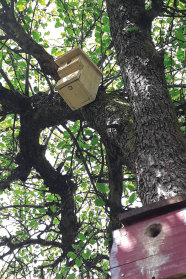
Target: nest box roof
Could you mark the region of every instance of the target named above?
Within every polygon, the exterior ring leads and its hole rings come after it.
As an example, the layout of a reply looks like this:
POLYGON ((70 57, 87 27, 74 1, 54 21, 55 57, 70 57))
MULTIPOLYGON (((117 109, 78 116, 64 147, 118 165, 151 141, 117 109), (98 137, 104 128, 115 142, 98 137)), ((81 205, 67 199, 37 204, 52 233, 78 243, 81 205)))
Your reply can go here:
POLYGON ((60 66, 65 63, 80 55, 84 57, 88 63, 90 63, 92 67, 94 67, 95 70, 101 75, 102 75, 102 72, 101 71, 94 63, 85 53, 86 52, 83 52, 81 48, 79 46, 75 48, 74 48, 71 50, 56 58, 55 63, 59 66, 60 66))
POLYGON ((119 216, 120 221, 125 225, 129 225, 133 223, 142 221, 149 218, 162 215, 180 208, 186 207, 186 195, 181 195, 183 196, 177 196, 173 198, 171 198, 147 205, 140 208, 129 210, 119 216))

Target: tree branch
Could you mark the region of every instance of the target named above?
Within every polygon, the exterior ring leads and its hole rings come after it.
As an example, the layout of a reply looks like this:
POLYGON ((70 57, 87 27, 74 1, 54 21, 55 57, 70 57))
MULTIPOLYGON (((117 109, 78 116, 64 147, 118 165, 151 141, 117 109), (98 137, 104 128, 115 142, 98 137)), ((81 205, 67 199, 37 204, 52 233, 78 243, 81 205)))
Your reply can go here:
POLYGON ((12 241, 12 237, 8 238, 9 237, 1 237, 0 244, 0 246, 5 246, 9 247, 9 251, 8 251, 2 255, 0 257, 1 260, 6 256, 10 254, 17 249, 19 249, 23 247, 28 245, 37 244, 43 246, 48 246, 57 247, 61 249, 62 248, 61 243, 54 241, 48 241, 40 238, 36 239, 28 239, 24 241, 17 243, 13 243, 12 241))
POLYGON ((7 76, 3 69, 0 69, 0 73, 8 85, 11 90, 14 91, 15 91, 15 90, 11 82, 7 76))
MULTIPOLYGON (((130 106, 122 96, 116 96, 113 94, 106 95, 104 92, 100 93, 103 89, 99 89, 96 100, 92 103, 79 110, 72 111, 63 100, 57 92, 52 96, 44 92, 41 92, 29 98, 23 96, 16 92, 13 92, 1 86, 0 89, 0 102, 3 106, 3 109, 9 113, 17 113, 23 115, 23 120, 26 112, 26 124, 27 129, 25 133, 29 135, 31 131, 28 127, 34 125, 33 131, 38 131, 45 128, 58 125, 64 123, 69 120, 73 121, 80 120, 84 120, 89 122, 90 127, 94 128, 101 136, 104 144, 112 147, 114 152, 115 149, 120 150, 118 153, 122 159, 122 163, 126 165, 130 170, 134 170, 134 165, 135 151, 134 147, 135 141, 133 130, 133 125, 130 106), (32 124, 28 124, 31 120, 32 124)), ((35 155, 35 150, 33 149, 31 151, 35 155)), ((34 137, 32 134, 30 139, 34 137)))
POLYGON ((15 181, 17 180, 26 181, 27 178, 31 170, 31 165, 27 163, 25 164, 21 164, 14 170, 11 173, 6 179, 0 181, 0 191, 2 191, 6 189, 10 189, 10 184, 15 181))
POLYGON ((8 10, 9 8, 8 4, 7 4, 6 0, 0 0, 1 3, 3 7, 4 8, 8 10))
POLYGON ((117 154, 121 159, 122 164, 126 165, 129 170, 134 171, 135 153, 135 140, 133 122, 131 113, 131 109, 129 105, 125 99, 121 96, 117 96, 113 94, 98 93, 96 101, 91 104, 84 107, 81 111, 84 118, 89 123, 90 127, 94 128, 100 135, 105 146, 109 146, 110 152, 114 154, 117 150, 117 154))
POLYGON ((16 20, 14 16, 11 12, 7 5, 4 5, 4 10, 0 15, 0 26, 2 30, 6 33, 8 37, 14 40, 22 48, 24 52, 31 55, 36 58, 40 65, 43 72, 44 73, 52 76, 56 81, 60 79, 59 78, 57 71, 58 67, 56 63, 54 61, 53 57, 46 52, 42 46, 35 42, 32 38, 30 34, 26 33, 24 29, 22 27, 16 20))
POLYGON ((6 111, 8 113, 17 113, 19 114, 31 109, 28 99, 16 92, 11 90, 7 89, 0 84, 0 103, 2 104, 4 111, 6 111))
POLYGON ((161 0, 152 0, 151 3, 152 3, 152 7, 148 12, 151 18, 153 19, 158 16, 159 16, 163 8, 163 1, 161 0))
POLYGON ((186 84, 168 84, 167 87, 170 88, 186 88, 186 84))
POLYGON ((38 124, 38 122, 35 118, 35 114, 31 113, 29 114, 22 114, 20 118, 21 125, 19 137, 20 146, 20 150, 22 157, 24 161, 31 164, 41 176, 44 181, 45 185, 49 188, 50 192, 55 194, 59 194, 61 198, 61 215, 60 230, 62 235, 63 243, 63 253, 66 255, 74 242, 77 232, 79 226, 78 225, 75 211, 74 192, 76 191, 77 187, 75 183, 71 179, 68 175, 63 175, 54 169, 50 163, 45 156, 45 151, 39 143, 39 138, 41 130, 38 124))

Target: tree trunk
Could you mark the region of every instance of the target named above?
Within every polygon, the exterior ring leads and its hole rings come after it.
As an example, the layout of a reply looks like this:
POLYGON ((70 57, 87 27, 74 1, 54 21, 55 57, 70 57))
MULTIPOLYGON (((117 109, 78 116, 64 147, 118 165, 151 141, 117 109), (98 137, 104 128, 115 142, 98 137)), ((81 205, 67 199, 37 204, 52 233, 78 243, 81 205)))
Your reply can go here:
POLYGON ((164 71, 163 59, 163 55, 156 50, 151 39, 151 24, 154 17, 158 15, 160 7, 153 4, 160 1, 152 1, 152 9, 147 11, 143 0, 127 0, 123 1, 119 0, 107 0, 107 7, 110 20, 110 27, 112 36, 117 54, 118 62, 120 66, 125 85, 128 91, 130 103, 132 108, 135 126, 136 146, 136 159, 135 163, 136 169, 137 191, 144 205, 152 202, 182 193, 186 193, 186 145, 179 128, 167 88, 164 71))

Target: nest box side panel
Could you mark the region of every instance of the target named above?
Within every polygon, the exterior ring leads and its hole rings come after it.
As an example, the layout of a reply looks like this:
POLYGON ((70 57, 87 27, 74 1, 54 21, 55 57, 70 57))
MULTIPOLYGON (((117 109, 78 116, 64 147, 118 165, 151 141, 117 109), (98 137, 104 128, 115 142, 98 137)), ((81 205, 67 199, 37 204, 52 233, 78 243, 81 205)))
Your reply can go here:
POLYGON ((80 78, 82 84, 83 84, 87 91, 89 95, 93 97, 95 99, 97 94, 99 85, 101 80, 101 76, 94 72, 93 69, 86 67, 85 67, 80 78))
POLYGON ((90 61, 83 58, 81 61, 83 65, 82 73, 80 79, 82 84, 83 84, 87 91, 89 95, 91 95, 95 100, 97 93, 98 89, 102 76, 103 75, 99 72, 95 70, 95 66, 94 68, 91 62, 90 64, 90 61))
POLYGON ((111 253, 110 260, 112 275, 112 279, 153 279, 168 278, 171 276, 182 273, 186 275, 186 209, 180 209, 169 213, 140 222, 116 231, 113 234, 114 241, 111 253))

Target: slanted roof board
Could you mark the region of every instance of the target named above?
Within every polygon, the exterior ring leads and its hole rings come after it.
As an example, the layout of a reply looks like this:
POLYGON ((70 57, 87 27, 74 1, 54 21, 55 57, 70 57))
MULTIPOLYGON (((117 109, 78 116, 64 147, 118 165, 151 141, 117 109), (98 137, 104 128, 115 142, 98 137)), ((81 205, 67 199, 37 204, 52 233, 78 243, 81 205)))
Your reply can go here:
POLYGON ((59 66, 60 66, 68 61, 72 60, 75 57, 79 55, 81 55, 86 59, 88 63, 90 63, 93 68, 94 66, 94 68, 102 77, 102 73, 101 71, 91 60, 81 49, 80 47, 75 47, 77 48, 74 48, 66 53, 65 53, 62 55, 56 58, 55 63, 59 66))
POLYGON ((132 209, 120 214, 119 218, 122 223, 126 226, 126 225, 130 225, 134 223, 142 221, 146 219, 161 215, 173 211, 177 209, 186 207, 186 195, 181 195, 183 196, 178 196, 164 200, 154 203, 138 208, 132 209))

